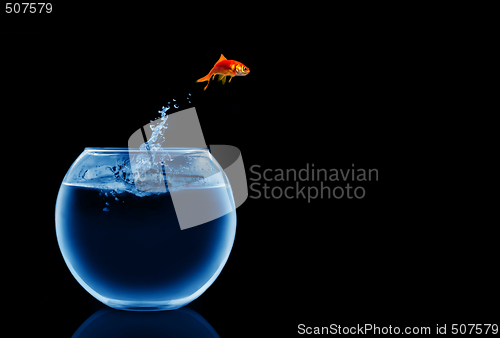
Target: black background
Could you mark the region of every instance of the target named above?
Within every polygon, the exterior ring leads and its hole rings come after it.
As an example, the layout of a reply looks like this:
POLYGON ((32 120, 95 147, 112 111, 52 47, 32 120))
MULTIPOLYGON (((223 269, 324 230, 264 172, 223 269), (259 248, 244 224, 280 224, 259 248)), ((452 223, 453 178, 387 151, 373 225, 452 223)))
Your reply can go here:
POLYGON ((251 166, 257 164, 263 168, 302 169, 308 164, 320 168, 377 168, 380 181, 365 183, 366 195, 362 200, 334 199, 249 199, 237 210, 238 228, 231 256, 218 279, 202 296, 189 305, 214 327, 221 337, 255 336, 269 330, 288 337, 297 334, 297 324, 316 325, 370 323, 395 326, 444 323, 489 322, 499 318, 488 308, 495 302, 497 283, 493 277, 493 246, 488 244, 489 234, 473 219, 459 217, 443 191, 426 175, 437 170, 440 162, 428 149, 433 122, 421 129, 422 106, 429 114, 435 106, 427 101, 436 95, 431 87, 440 77, 438 60, 445 51, 436 30, 430 34, 420 25, 404 25, 406 14, 389 23, 385 19, 353 15, 339 22, 340 14, 311 21, 293 18, 286 22, 254 19, 250 34, 231 24, 234 18, 208 17, 203 27, 161 19, 140 20, 111 11, 93 17, 89 11, 75 14, 75 8, 54 9, 53 17, 2 17, 6 23, 1 39, 4 144, 16 166, 16 172, 3 176, 8 182, 21 175, 24 189, 14 201, 18 220, 12 225, 17 241, 4 240, 4 245, 20 246, 9 251, 9 273, 15 313, 29 328, 67 338, 93 313, 102 306, 75 281, 60 255, 54 228, 54 210, 59 184, 72 163, 86 146, 125 146, 130 134, 159 115, 157 111, 170 100, 192 94, 207 144, 229 144, 240 148, 249 180, 251 166), (195 80, 207 74, 221 54, 246 64, 252 72, 245 78, 235 78, 228 84, 212 82, 206 91, 195 80))

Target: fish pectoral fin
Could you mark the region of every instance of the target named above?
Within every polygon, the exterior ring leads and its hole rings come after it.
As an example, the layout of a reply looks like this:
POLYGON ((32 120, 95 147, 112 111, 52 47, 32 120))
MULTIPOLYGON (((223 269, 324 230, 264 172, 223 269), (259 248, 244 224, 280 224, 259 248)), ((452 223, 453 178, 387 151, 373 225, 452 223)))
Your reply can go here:
POLYGON ((224 75, 219 74, 218 77, 218 81, 221 81, 224 77, 224 75))
POLYGON ((225 75, 222 79, 222 84, 224 85, 226 81, 226 77, 225 75))

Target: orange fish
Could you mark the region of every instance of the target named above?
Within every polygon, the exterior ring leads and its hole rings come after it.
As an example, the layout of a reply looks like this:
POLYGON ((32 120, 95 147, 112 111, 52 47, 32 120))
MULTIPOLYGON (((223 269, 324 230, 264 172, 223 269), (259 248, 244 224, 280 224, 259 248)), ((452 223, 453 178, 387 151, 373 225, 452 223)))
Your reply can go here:
POLYGON ((222 84, 224 84, 227 76, 229 79, 228 84, 234 76, 245 76, 251 71, 240 62, 232 60, 227 60, 221 53, 221 56, 217 62, 211 70, 207 75, 197 80, 196 82, 201 82, 208 81, 207 86, 203 89, 206 90, 211 79, 215 78, 215 75, 219 75, 219 81, 222 80, 222 84))

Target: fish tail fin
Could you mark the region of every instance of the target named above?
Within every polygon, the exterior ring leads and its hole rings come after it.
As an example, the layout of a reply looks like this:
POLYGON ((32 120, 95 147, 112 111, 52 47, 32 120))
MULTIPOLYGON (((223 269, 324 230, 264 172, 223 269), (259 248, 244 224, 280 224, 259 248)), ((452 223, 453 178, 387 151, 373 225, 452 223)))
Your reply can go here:
POLYGON ((197 80, 196 82, 200 82, 209 81, 211 76, 210 72, 209 74, 208 74, 205 76, 197 80))
POLYGON ((209 73, 208 75, 196 81, 197 82, 199 82, 208 81, 206 86, 204 87, 204 91, 206 90, 209 84, 211 79, 212 79, 212 76, 215 77, 215 74, 213 74, 209 73))
MULTIPOLYGON (((207 86, 205 86, 204 91, 207 88, 209 83, 212 76, 213 75, 215 78, 215 74, 212 74, 213 69, 207 74, 207 75, 197 80, 196 82, 201 82, 208 81, 207 86)), ((219 59, 216 63, 216 64, 221 61, 226 60, 222 53, 219 59)), ((225 77, 223 75, 220 79, 219 77, 219 81, 223 78, 224 78, 223 83, 224 85, 225 81, 225 77)), ((214 67, 215 69, 215 66, 214 67)))

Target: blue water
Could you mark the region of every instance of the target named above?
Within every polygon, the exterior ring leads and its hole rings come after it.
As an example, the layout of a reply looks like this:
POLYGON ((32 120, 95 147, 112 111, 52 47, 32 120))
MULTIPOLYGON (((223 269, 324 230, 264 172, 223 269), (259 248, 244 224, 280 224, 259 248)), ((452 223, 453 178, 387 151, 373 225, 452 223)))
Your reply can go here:
MULTIPOLYGON (((210 222, 184 230, 180 230, 170 193, 155 194, 139 197, 126 191, 118 194, 105 190, 81 186, 62 184, 57 200, 56 211, 56 228, 58 241, 64 258, 74 276, 90 293, 103 302, 113 307, 133 309, 135 305, 153 309, 159 304, 165 308, 176 308, 189 302, 182 299, 195 298, 211 284, 228 258, 235 235, 236 216, 234 211, 210 222)), ((223 201, 228 199, 220 198, 221 194, 227 194, 228 186, 208 187, 211 197, 223 201)))

